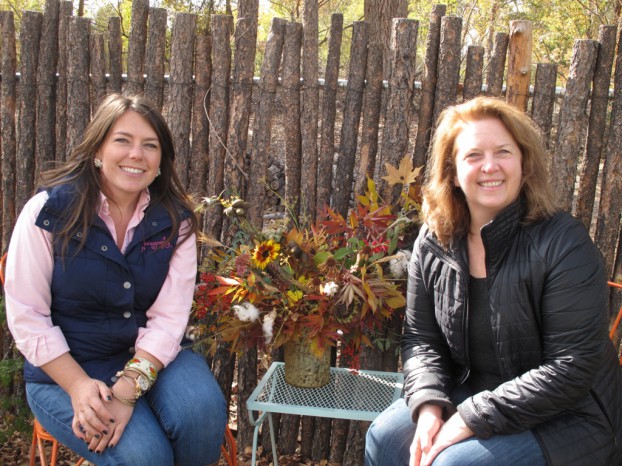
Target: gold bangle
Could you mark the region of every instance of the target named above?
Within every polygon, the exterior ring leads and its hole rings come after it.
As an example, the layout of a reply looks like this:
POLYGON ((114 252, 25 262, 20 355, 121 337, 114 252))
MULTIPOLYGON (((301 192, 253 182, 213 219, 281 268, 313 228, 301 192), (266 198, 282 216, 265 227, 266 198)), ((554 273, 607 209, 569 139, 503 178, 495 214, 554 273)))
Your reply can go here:
POLYGON ((136 403, 136 399, 125 398, 120 396, 115 392, 113 387, 110 388, 110 389, 114 397, 124 404, 128 406, 134 407, 136 403))

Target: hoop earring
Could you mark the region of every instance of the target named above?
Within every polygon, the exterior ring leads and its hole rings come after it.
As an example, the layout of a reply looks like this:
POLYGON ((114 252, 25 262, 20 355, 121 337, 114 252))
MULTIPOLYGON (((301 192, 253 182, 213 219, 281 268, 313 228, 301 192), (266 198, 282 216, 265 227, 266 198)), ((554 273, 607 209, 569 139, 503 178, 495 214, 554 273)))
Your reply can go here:
POLYGON ((101 169, 103 166, 103 162, 98 158, 94 158, 94 166, 99 169, 101 169))

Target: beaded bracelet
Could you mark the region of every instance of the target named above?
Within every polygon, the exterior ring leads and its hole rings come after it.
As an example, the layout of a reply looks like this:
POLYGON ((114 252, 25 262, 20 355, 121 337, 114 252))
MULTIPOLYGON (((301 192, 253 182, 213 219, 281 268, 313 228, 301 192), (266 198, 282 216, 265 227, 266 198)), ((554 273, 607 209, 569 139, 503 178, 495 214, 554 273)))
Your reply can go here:
POLYGON ((116 398, 124 404, 128 406, 134 407, 136 403, 136 400, 119 396, 116 392, 115 392, 113 387, 110 388, 110 389, 114 397, 116 398))
POLYGON ((133 371, 142 374, 148 378, 151 386, 155 382, 157 378, 158 372, 153 364, 148 360, 144 358, 133 358, 126 363, 124 370, 133 371))

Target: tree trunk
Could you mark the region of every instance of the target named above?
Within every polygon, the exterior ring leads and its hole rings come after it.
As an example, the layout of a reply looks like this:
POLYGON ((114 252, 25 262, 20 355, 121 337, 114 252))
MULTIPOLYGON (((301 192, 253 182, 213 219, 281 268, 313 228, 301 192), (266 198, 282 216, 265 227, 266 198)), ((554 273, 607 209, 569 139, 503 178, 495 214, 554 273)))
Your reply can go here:
POLYGON ((370 43, 377 42, 382 44, 383 56, 383 70, 384 79, 388 79, 390 75, 390 44, 393 18, 406 18, 408 15, 408 0, 364 0, 364 16, 365 20, 369 25, 369 35, 370 43))

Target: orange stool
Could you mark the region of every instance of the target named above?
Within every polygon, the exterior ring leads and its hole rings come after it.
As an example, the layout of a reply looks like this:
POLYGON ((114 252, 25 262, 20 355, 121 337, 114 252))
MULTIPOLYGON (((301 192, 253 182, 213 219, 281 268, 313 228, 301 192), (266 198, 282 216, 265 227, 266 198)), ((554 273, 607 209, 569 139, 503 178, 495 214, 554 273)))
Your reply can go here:
MULTIPOLYGON (((49 466, 56 466, 58 455, 58 441, 41 426, 41 425, 36 418, 33 425, 33 436, 30 451, 30 466, 34 466, 36 461, 36 453, 38 452, 42 465, 48 466, 47 458, 43 442, 46 441, 52 442, 51 460, 50 461, 49 466)), ((79 466, 84 462, 84 458, 80 458, 75 464, 75 466, 79 466)))

